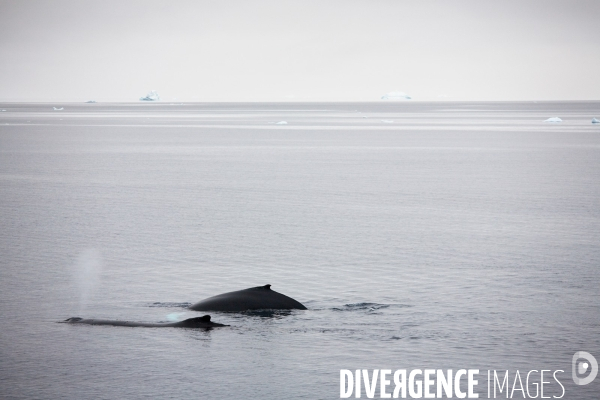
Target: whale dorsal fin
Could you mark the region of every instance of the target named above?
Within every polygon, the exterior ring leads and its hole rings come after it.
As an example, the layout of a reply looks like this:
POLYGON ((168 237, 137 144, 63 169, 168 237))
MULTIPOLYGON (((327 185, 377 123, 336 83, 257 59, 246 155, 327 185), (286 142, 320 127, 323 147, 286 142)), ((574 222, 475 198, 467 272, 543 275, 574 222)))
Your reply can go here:
POLYGON ((262 287, 267 290, 270 290, 271 285, 269 284, 265 285, 262 287))
POLYGON ((209 315, 203 315, 205 316, 199 317, 199 321, 200 320, 204 322, 210 322, 211 320, 211 316, 209 315))

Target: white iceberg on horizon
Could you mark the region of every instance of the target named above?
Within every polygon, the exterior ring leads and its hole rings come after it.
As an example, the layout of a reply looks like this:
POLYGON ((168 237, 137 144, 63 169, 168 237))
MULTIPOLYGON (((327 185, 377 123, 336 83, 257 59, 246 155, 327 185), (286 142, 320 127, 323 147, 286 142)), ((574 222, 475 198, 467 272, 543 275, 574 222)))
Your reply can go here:
POLYGON ((96 101, 94 100, 89 100, 84 103, 96 103, 96 101))
POLYGON ((55 107, 52 108, 56 111, 64 110, 64 107, 59 108, 55 107))
POLYGON ((141 101, 156 101, 160 100, 160 97, 157 91, 153 90, 151 90, 145 97, 141 97, 140 100, 141 101))
POLYGON ((275 124, 279 125, 284 125, 288 124, 287 121, 280 121, 275 124))
POLYGON ((551 123, 558 123, 562 122, 562 119, 558 117, 551 117, 544 121, 544 122, 551 123))
POLYGON ((592 124, 596 124, 600 123, 600 120, 599 120, 595 118, 593 118, 591 122, 592 124))
POLYGON ((410 100, 411 98, 410 96, 403 92, 390 92, 381 97, 381 99, 386 100, 410 100))

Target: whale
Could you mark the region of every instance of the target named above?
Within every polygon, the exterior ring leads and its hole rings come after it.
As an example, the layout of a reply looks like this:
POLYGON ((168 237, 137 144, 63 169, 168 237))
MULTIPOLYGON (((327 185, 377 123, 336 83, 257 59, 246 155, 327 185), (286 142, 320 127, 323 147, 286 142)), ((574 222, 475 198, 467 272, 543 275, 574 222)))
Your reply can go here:
POLYGON ((212 323, 210 315, 205 315, 201 317, 190 318, 182 321, 171 323, 151 323, 127 321, 92 319, 85 319, 78 317, 67 318, 63 323, 76 324, 99 325, 119 326, 130 327, 144 327, 161 328, 166 327, 189 328, 209 328, 230 326, 213 322, 212 323))
POLYGON ((292 298, 275 291, 271 289, 271 285, 268 284, 263 286, 254 287, 242 290, 220 294, 200 301, 189 307, 191 310, 202 311, 242 312, 252 310, 291 310, 295 309, 300 310, 304 310, 308 309, 304 305, 292 298))

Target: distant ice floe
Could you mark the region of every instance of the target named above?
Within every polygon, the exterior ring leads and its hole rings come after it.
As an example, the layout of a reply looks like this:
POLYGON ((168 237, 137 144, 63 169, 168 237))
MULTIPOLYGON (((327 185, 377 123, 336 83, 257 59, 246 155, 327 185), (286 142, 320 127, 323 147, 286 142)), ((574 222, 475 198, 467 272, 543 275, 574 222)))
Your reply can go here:
POLYGON ((7 110, 6 109, 2 109, 1 111, 0 109, 0 112, 6 112, 7 110))
POLYGON ((151 90, 145 97, 141 97, 140 100, 141 101, 156 101, 160 100, 160 97, 157 91, 153 90, 151 90))
POLYGON ((551 117, 544 121, 544 122, 551 123, 558 123, 562 122, 562 119, 558 117, 551 117))
POLYGON ((94 100, 89 100, 84 103, 96 103, 96 101, 94 100))
POLYGON ((55 107, 52 108, 56 111, 64 110, 64 107, 59 108, 55 107))
MULTIPOLYGON (((595 118, 593 118, 591 122, 592 124, 596 124, 600 123, 600 120, 599 120, 595 118)), ((4 109, 3 111, 5 111, 4 109)))
POLYGON ((381 99, 386 100, 410 100, 411 98, 410 96, 403 92, 390 92, 381 97, 381 99))
POLYGON ((275 124, 279 125, 286 125, 289 123, 286 121, 280 121, 275 124))

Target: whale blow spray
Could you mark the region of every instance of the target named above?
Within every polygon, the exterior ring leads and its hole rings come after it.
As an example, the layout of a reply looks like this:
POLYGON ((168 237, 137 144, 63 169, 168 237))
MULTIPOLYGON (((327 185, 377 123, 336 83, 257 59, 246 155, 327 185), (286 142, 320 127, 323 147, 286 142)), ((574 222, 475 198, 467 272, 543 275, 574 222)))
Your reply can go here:
POLYGON ((95 249, 86 249, 80 253, 74 266, 74 280, 79 290, 79 313, 82 314, 85 310, 92 295, 99 282, 102 266, 102 260, 99 251, 95 249))

